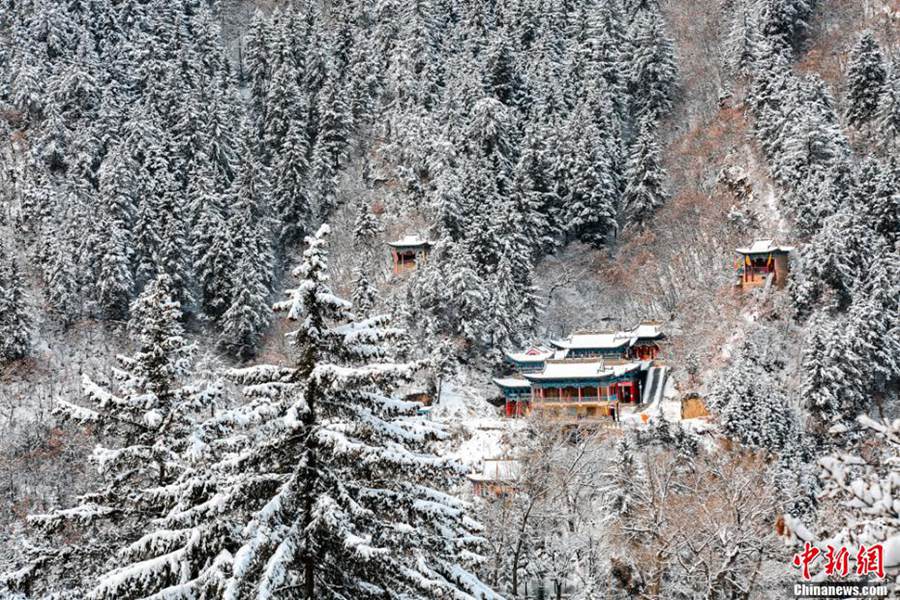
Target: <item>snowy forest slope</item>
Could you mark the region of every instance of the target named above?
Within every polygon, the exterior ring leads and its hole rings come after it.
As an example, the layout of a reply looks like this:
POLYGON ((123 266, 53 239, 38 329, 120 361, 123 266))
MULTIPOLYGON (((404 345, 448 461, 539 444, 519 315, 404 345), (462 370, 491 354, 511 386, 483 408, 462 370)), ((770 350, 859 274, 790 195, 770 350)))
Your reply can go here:
MULTIPOLYGON (((724 436, 762 457, 731 468, 778 492, 768 510, 786 514, 789 536, 824 531, 842 541, 890 541, 899 533, 896 509, 878 505, 875 488, 892 478, 887 463, 816 466, 816 456, 852 452, 862 440, 880 439, 870 457, 893 452, 888 424, 855 419, 862 412, 878 419, 897 418, 900 344, 900 192, 895 155, 900 134, 900 66, 895 36, 898 14, 892 3, 825 0, 618 1, 386 2, 355 1, 274 3, 137 0, 0 0, 0 203, 0 361, 0 468, 5 512, 0 527, 25 544, 25 515, 69 505, 74 496, 93 489, 96 477, 82 458, 111 432, 62 425, 59 404, 89 395, 83 376, 112 383, 115 357, 136 351, 134 301, 164 279, 196 358, 191 377, 214 382, 224 409, 243 406, 241 377, 225 376, 228 366, 291 362, 295 349, 283 336, 292 326, 270 310, 306 246, 302 239, 330 223, 328 268, 335 293, 351 299, 358 319, 386 313, 410 335, 388 351, 393 359, 429 362, 428 385, 459 368, 490 372, 505 349, 586 328, 658 318, 670 333, 667 351, 680 391, 702 391, 724 436), (797 246, 789 289, 741 296, 734 293, 733 250, 760 236, 797 246), (405 279, 390 275, 383 243, 412 232, 436 243, 428 264, 405 279), (834 507, 853 500, 870 508, 865 519, 841 521, 834 507)), ((518 566, 503 565, 491 584, 518 592, 518 566)), ((219 586, 219 571, 193 565, 204 585, 219 586)), ((753 582, 749 558, 737 586, 753 582)), ((668 452, 655 438, 645 453, 668 452)), ((18 567, 18 546, 5 558, 18 567)))

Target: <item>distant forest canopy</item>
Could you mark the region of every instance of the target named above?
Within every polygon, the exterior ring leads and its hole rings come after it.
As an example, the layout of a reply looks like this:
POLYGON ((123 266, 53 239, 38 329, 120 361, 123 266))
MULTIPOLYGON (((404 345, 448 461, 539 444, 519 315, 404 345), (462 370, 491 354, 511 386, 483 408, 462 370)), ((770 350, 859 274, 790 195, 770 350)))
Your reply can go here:
MULTIPOLYGON (((531 272, 538 257, 574 239, 601 247, 610 244, 623 229, 643 226, 666 197, 657 128, 677 97, 673 49, 658 4, 646 1, 565 3, 531 0, 496 2, 294 2, 256 13, 240 44, 240 65, 229 60, 220 27, 220 6, 200 1, 6 1, 0 24, 3 127, 14 143, 4 146, 4 189, 16 234, 11 254, 25 253, 41 280, 41 305, 64 327, 82 318, 124 319, 130 302, 160 272, 169 275, 184 310, 216 320, 223 347, 239 358, 252 355, 267 324, 272 293, 297 244, 342 205, 356 202, 340 185, 349 168, 367 189, 379 188, 389 211, 422 214, 437 245, 428 268, 414 284, 419 308, 431 330, 460 336, 475 349, 490 349, 519 339, 534 321, 537 306, 531 272)), ((361 246, 374 241, 370 230, 357 236, 361 246)), ((359 279, 372 278, 371 265, 362 265, 359 279)), ((221 19, 233 22, 235 8, 221 19)))

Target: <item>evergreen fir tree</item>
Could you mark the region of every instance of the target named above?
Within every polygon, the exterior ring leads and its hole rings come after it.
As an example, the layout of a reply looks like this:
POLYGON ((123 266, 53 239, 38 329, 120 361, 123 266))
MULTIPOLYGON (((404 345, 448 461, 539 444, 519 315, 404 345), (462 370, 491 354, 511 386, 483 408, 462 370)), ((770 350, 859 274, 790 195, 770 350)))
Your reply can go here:
POLYGON ((656 210, 664 204, 666 197, 663 187, 665 174, 659 160, 659 150, 655 130, 651 121, 644 119, 641 123, 640 130, 632 145, 624 173, 625 187, 623 202, 627 223, 643 228, 656 210))
POLYGON ((353 227, 353 235, 355 246, 359 249, 364 251, 369 258, 374 251, 377 239, 382 230, 378 218, 372 210, 371 204, 361 199, 357 204, 357 209, 353 227))
POLYGON ((593 121, 585 104, 580 109, 574 112, 569 126, 568 137, 570 160, 567 171, 567 196, 565 200, 565 219, 571 228, 571 232, 581 240, 599 246, 605 245, 616 234, 617 224, 615 220, 618 182, 615 175, 612 158, 609 154, 611 145, 593 121))
POLYGON ((634 42, 634 49, 629 72, 629 87, 635 115, 642 119, 656 120, 667 116, 671 110, 675 94, 676 78, 676 69, 672 41, 667 37, 661 15, 657 10, 641 10, 634 20, 632 38, 634 42))
POLYGON ((134 285, 131 269, 129 234, 121 221, 104 216, 99 223, 103 238, 100 247, 100 260, 97 266, 97 275, 96 298, 105 316, 114 319, 121 319, 127 316, 128 306, 132 296, 134 285))
MULTIPOLYGON (((60 401, 56 411, 63 419, 93 426, 104 442, 96 447, 91 457, 101 472, 102 487, 79 498, 76 507, 29 516, 29 523, 46 535, 64 535, 68 526, 88 532, 73 549, 34 548, 34 572, 43 587, 59 576, 67 589, 86 588, 91 582, 89 577, 144 549, 149 539, 142 536, 171 492, 168 486, 191 468, 185 457, 190 449, 197 450, 191 437, 198 411, 207 410, 217 395, 216 387, 186 383, 193 346, 184 338, 179 321, 182 312, 174 297, 171 278, 162 275, 149 284, 131 307, 130 331, 138 341, 139 349, 130 357, 118 357, 121 367, 113 371, 113 382, 105 383, 85 375, 83 387, 86 404, 60 401), (117 558, 114 553, 118 547, 125 548, 117 558), (112 520, 116 528, 107 527, 112 520)), ((99 598, 106 597, 102 584, 92 593, 99 598)))
POLYGON ((762 29, 764 34, 772 40, 780 50, 796 49, 802 44, 809 26, 809 19, 812 13, 813 5, 812 0, 762 0, 760 4, 762 29))
POLYGON ((885 82, 884 93, 879 102, 879 111, 877 117, 877 128, 880 133, 879 138, 883 147, 889 151, 895 148, 900 141, 900 62, 893 60, 885 82))
POLYGON ((0 362, 7 362, 25 357, 30 352, 32 323, 26 303, 26 297, 23 287, 23 283, 16 263, 8 254, 0 242, 0 362))
POLYGON ((849 123, 854 126, 860 126, 870 122, 875 118, 884 89, 887 75, 884 58, 880 48, 874 36, 871 31, 865 31, 860 36, 850 53, 846 76, 848 93, 846 116, 849 123))
POLYGON ((371 314, 378 297, 378 290, 370 281, 366 274, 365 263, 354 270, 354 276, 352 300, 353 305, 358 314, 363 316, 371 314))
POLYGON ((218 191, 213 181, 210 165, 203 165, 195 174, 189 186, 189 193, 192 197, 190 242, 193 261, 193 271, 199 294, 197 299, 202 312, 210 317, 218 317, 227 307, 230 301, 231 285, 230 278, 234 261, 234 251, 226 224, 225 203, 231 199, 230 190, 223 192, 218 191))
POLYGON ((222 318, 222 344, 235 356, 246 358, 254 354, 263 330, 269 323, 269 298, 274 259, 272 253, 271 241, 264 218, 263 209, 269 197, 264 171, 254 157, 249 143, 245 142, 243 149, 244 161, 235 184, 235 203, 226 227, 231 251, 231 273, 226 277, 231 286, 226 296, 230 303, 222 318))
POLYGON ((272 178, 273 176, 272 198, 275 211, 280 221, 279 241, 281 248, 286 248, 300 241, 313 225, 313 213, 310 201, 308 174, 308 142, 305 137, 305 127, 299 120, 293 120, 289 125, 284 143, 274 160, 272 178))
POLYGON ((289 337, 296 361, 290 366, 265 365, 232 372, 253 399, 217 421, 238 428, 230 443, 238 452, 205 470, 186 475, 168 489, 179 498, 170 502, 171 510, 127 555, 130 563, 107 574, 96 589, 99 597, 111 597, 126 590, 147 595, 164 591, 229 598, 277 596, 286 584, 295 588, 297 598, 361 598, 403 593, 414 599, 452 594, 489 599, 499 598, 470 572, 479 538, 464 505, 434 485, 448 483, 458 466, 428 453, 428 443, 446 435, 432 424, 409 420, 417 405, 390 398, 390 387, 412 375, 415 365, 387 362, 384 345, 400 332, 386 327, 384 318, 351 321, 350 304, 332 294, 327 283, 326 226, 310 239, 299 270, 300 286, 281 306, 299 326, 289 337), (168 560, 174 551, 179 566, 168 560), (240 427, 258 422, 245 432, 240 427))
POLYGON ((860 363, 858 355, 848 356, 848 341, 842 323, 836 321, 825 312, 815 314, 811 320, 811 329, 804 347, 802 366, 804 376, 801 388, 801 396, 804 406, 814 418, 816 427, 821 431, 827 429, 832 423, 855 415, 860 407, 859 388, 857 384, 861 375, 857 370, 860 363))
POLYGON ((77 259, 77 242, 73 238, 74 228, 67 234, 62 232, 60 226, 53 226, 52 229, 45 230, 44 235, 47 240, 46 248, 43 253, 43 277, 45 284, 44 292, 51 312, 64 327, 68 328, 80 317, 82 297, 79 293, 77 259))

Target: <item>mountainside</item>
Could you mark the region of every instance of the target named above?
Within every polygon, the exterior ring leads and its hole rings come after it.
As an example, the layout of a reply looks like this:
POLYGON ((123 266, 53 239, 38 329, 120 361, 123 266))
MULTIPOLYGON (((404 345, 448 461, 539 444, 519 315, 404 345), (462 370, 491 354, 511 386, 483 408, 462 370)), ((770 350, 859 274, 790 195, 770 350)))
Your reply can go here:
POLYGON ((794 583, 840 579, 824 563, 825 547, 848 547, 850 576, 871 574, 864 549, 878 547, 889 594, 900 595, 900 180, 900 7, 890 0, 526 0, 468 1, 0 0, 0 503, 0 598, 664 598, 782 598, 794 583), (593 363, 613 374, 610 387, 581 388, 562 422, 546 417, 544 390, 509 354, 528 348, 551 361, 593 363), (622 356, 573 352, 564 343, 578 330, 630 341, 622 356), (648 388, 647 369, 666 367, 655 399, 623 398, 622 378, 638 363, 648 388), (651 357, 637 351, 641 321, 663 332, 651 357), (810 575, 791 559, 806 544, 822 551, 810 575), (686 398, 694 398, 710 416, 686 416, 686 398), (584 408, 586 389, 609 420, 584 408))

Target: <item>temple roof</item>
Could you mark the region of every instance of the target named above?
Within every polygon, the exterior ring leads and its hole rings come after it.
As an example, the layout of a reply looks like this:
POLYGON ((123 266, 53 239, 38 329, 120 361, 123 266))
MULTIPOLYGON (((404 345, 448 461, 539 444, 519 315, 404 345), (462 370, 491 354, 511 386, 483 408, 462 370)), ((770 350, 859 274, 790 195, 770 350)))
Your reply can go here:
POLYGON ((619 335, 620 332, 605 332, 601 333, 576 333, 564 340, 557 340, 549 342, 555 346, 562 349, 600 349, 605 348, 612 349, 619 348, 629 343, 631 336, 624 338, 619 335))
POLYGON ((736 252, 740 254, 758 254, 781 253, 793 252, 794 248, 790 246, 777 246, 772 239, 762 239, 760 240, 756 240, 748 247, 740 247, 736 249, 736 252))
POLYGON ((397 240, 387 242, 387 245, 397 248, 418 248, 431 246, 432 242, 417 235, 407 235, 397 240))
POLYGON ((532 347, 520 352, 506 352, 505 355, 512 361, 521 363, 542 362, 548 359, 553 358, 556 353, 554 350, 540 346, 532 347))
POLYGON ((589 380, 620 376, 641 368, 640 362, 631 362, 613 365, 607 364, 601 360, 565 360, 561 361, 548 361, 545 365, 544 370, 538 373, 529 373, 523 374, 524 378, 530 381, 566 380, 579 379, 585 379, 589 380))
POLYGON ((641 322, 632 329, 623 331, 616 334, 621 338, 644 339, 659 339, 664 337, 661 328, 658 324, 650 322, 641 322))
POLYGON ((507 377, 503 378, 495 378, 491 381, 499 387, 512 389, 519 388, 530 388, 530 382, 527 380, 520 377, 507 377))

